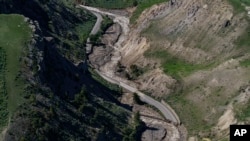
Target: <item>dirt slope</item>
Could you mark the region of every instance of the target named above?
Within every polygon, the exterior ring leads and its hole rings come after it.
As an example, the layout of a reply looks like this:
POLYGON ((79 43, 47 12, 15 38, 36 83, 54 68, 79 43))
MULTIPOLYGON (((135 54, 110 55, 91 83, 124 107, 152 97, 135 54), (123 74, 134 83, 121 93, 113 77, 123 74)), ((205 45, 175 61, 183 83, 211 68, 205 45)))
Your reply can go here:
MULTIPOLYGON (((182 94, 181 99, 172 103, 184 124, 188 126, 190 136, 194 135, 202 138, 215 136, 212 127, 218 127, 222 130, 228 128, 228 125, 236 122, 235 115, 233 108, 229 111, 228 103, 232 102, 235 96, 239 94, 238 90, 242 86, 249 85, 249 69, 240 65, 241 61, 247 58, 248 54, 245 48, 239 48, 235 42, 245 31, 248 25, 245 15, 246 13, 235 14, 232 6, 226 1, 216 0, 211 1, 209 0, 184 0, 186 1, 178 0, 167 3, 164 3, 160 5, 156 5, 143 12, 135 25, 132 25, 127 40, 120 49, 121 55, 121 64, 126 67, 126 71, 130 72, 129 67, 134 64, 148 70, 145 73, 134 80, 141 90, 147 91, 148 93, 157 97, 165 97, 170 96, 170 102, 177 93, 182 94), (150 50, 162 50, 173 56, 183 60, 187 63, 200 65, 203 64, 210 66, 202 68, 196 70, 187 76, 182 76, 179 83, 169 75, 164 73, 161 66, 161 61, 157 59, 148 58, 144 56, 145 52, 150 50), (182 91, 175 91, 178 89, 182 91)), ((190 139, 197 139, 195 137, 190 139)))
POLYGON ((247 21, 244 17, 245 13, 237 14, 233 12, 233 7, 225 1, 216 0, 212 1, 198 0, 200 1, 189 0, 183 1, 179 0, 171 5, 170 3, 152 7, 152 8, 142 14, 136 25, 132 27, 129 40, 124 46, 122 50, 122 64, 129 66, 133 64, 143 67, 150 67, 149 71, 139 77, 136 81, 140 86, 140 88, 150 92, 154 92, 155 96, 164 97, 169 96, 169 99, 183 122, 187 127, 189 131, 189 135, 197 135, 201 138, 209 137, 210 138, 220 138, 229 125, 237 122, 234 105, 228 106, 227 104, 233 101, 234 97, 238 95, 240 87, 249 84, 249 69, 244 67, 240 66, 240 61, 246 59, 248 54, 244 48, 239 48, 235 45, 235 41, 246 29, 248 25, 247 21), (195 71, 190 75, 181 78, 181 85, 169 76, 165 75, 161 70, 160 60, 155 59, 145 58, 143 54, 149 49, 154 50, 164 50, 173 56, 192 64, 215 64, 207 68, 195 71), (213 127, 218 127, 222 134, 217 134, 217 130, 213 127), (183 91, 176 92, 176 87, 183 91), (176 96, 178 99, 173 101, 176 96))
POLYGON ((247 15, 247 11, 243 13, 236 13, 231 5, 227 1, 215 0, 172 0, 172 1, 151 7, 143 12, 134 25, 130 25, 129 34, 122 39, 127 39, 109 53, 112 57, 101 68, 109 71, 111 76, 117 72, 117 66, 122 67, 122 71, 131 74, 131 65, 137 65, 145 71, 133 80, 133 85, 137 86, 139 89, 159 98, 165 98, 174 108, 183 123, 188 129, 190 140, 213 139, 224 138, 224 132, 230 124, 240 122, 237 118, 237 114, 235 110, 238 104, 234 102, 242 86, 248 86, 250 77, 249 68, 241 65, 243 60, 250 58, 247 47, 240 47, 237 43, 240 36, 244 34, 248 27, 247 15), (177 60, 183 60, 183 66, 187 64, 197 65, 202 66, 193 69, 188 75, 181 75, 177 78, 168 73, 164 73, 164 68, 170 64, 163 64, 164 62, 156 56, 155 58, 149 58, 144 54, 154 51, 164 52, 177 60))

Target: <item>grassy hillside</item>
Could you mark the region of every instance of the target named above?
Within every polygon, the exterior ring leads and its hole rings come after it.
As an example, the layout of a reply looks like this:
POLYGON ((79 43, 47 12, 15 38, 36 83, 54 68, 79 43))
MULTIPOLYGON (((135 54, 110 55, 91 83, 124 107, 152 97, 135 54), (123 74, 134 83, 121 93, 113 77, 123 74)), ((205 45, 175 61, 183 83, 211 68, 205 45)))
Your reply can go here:
POLYGON ((245 11, 245 6, 243 5, 250 6, 250 0, 228 0, 230 3, 234 8, 236 13, 239 13, 245 11))
POLYGON ((8 98, 6 90, 5 72, 5 67, 6 59, 4 50, 1 47, 0 49, 0 108, 1 106, 0 111, 0 131, 2 131, 2 128, 7 124, 8 114, 9 113, 8 109, 7 105, 8 107, 8 101, 7 97, 8 98))
MULTIPOLYGON (((3 99, 0 100, 4 102, 1 105, 1 111, 7 111, 11 112, 12 113, 14 112, 17 107, 17 106, 21 104, 23 100, 21 96, 24 86, 21 80, 17 79, 18 77, 18 73, 20 73, 20 67, 21 67, 19 59, 20 59, 23 49, 28 41, 30 40, 31 36, 31 30, 28 25, 24 20, 24 17, 20 15, 7 15, 1 14, 0 17, 0 43, 1 51, 0 49, 1 57, 1 74, 1 88, 3 99), (5 108, 7 108, 5 103, 7 102, 8 100, 8 110, 5 108), (9 98, 6 102, 5 98, 7 97, 9 98)), ((6 113, 8 112, 5 112, 5 114, 2 114, 1 117, 6 123, 6 113)))
POLYGON ((169 0, 137 0, 137 7, 135 11, 130 19, 131 23, 134 23, 136 20, 145 9, 149 8, 155 4, 164 3, 162 2, 166 2, 169 0))
POLYGON ((120 9, 130 7, 136 5, 136 0, 85 0, 85 5, 87 5, 97 7, 101 7, 109 9, 120 9))
POLYGON ((20 99, 20 95, 22 91, 22 86, 23 88, 22 82, 17 81, 16 77, 17 77, 21 67, 19 62, 23 49, 27 44, 31 37, 31 30, 27 23, 24 21, 24 17, 20 15, 0 15, 0 30, 2 34, 0 36, 1 40, 0 41, 0 46, 2 46, 6 53, 6 82, 7 92, 9 96, 9 107, 12 112, 22 100, 20 99))
POLYGON ((154 49, 151 49, 145 52, 144 55, 146 57, 151 58, 158 59, 161 61, 161 65, 164 72, 169 75, 176 79, 181 79, 181 77, 183 77, 187 76, 196 71, 209 68, 210 66, 211 68, 211 64, 204 65, 202 64, 194 64, 174 56, 167 52, 166 50, 155 47, 154 49))

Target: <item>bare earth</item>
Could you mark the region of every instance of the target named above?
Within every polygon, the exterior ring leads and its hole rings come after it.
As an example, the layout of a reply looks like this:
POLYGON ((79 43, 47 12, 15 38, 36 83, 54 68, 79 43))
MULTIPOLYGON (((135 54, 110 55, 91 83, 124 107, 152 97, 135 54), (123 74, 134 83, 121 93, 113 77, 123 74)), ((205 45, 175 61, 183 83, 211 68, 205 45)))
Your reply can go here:
MULTIPOLYGON (((178 86, 182 88, 183 98, 195 107, 183 107, 182 103, 176 103, 176 110, 188 117, 183 117, 180 115, 181 120, 192 119, 189 123, 185 123, 190 126, 197 124, 205 124, 210 125, 211 130, 204 132, 198 132, 194 135, 189 135, 189 141, 196 141, 201 139, 208 140, 212 134, 216 138, 222 138, 228 135, 227 130, 230 124, 237 123, 243 123, 236 119, 234 110, 237 105, 247 103, 249 95, 248 90, 243 93, 238 92, 241 87, 249 85, 250 73, 249 68, 240 66, 240 61, 249 58, 249 53, 245 52, 241 49, 237 48, 235 44, 236 39, 246 30, 248 24, 244 17, 244 13, 234 16, 233 7, 226 2, 228 1, 215 0, 211 1, 207 0, 173 0, 173 4, 165 3, 159 5, 155 5, 144 11, 135 24, 126 26, 121 30, 126 32, 112 49, 107 48, 94 50, 91 58, 98 58, 101 51, 104 56, 109 56, 104 63, 98 65, 99 69, 109 74, 109 76, 116 77, 116 68, 119 61, 125 68, 126 72, 130 66, 135 64, 141 67, 148 67, 150 70, 129 83, 142 91, 146 91, 155 97, 160 98, 165 98, 173 95, 178 86), (181 87, 175 79, 163 72, 160 61, 156 59, 145 58, 144 53, 151 48, 164 50, 174 56, 193 64, 214 64, 210 67, 194 71, 192 74, 181 78, 181 87), (192 114, 184 112, 190 108, 197 108, 196 114, 200 119, 193 119, 192 114), (235 103, 234 101, 241 101, 235 103)), ((164 137, 159 135, 159 138, 153 137, 158 134, 151 130, 147 130, 144 139, 151 137, 156 140, 175 140, 178 138, 182 140, 187 140, 185 131, 171 134, 172 138, 167 138, 168 134, 164 137)), ((159 128, 160 135, 165 135, 165 128, 167 133, 176 130, 170 128, 166 129, 167 125, 163 127, 158 127, 160 121, 149 119, 142 117, 149 127, 153 122, 155 127, 159 128)), ((122 32, 118 27, 116 33, 122 32)), ((109 38, 107 35, 104 40, 109 38)))

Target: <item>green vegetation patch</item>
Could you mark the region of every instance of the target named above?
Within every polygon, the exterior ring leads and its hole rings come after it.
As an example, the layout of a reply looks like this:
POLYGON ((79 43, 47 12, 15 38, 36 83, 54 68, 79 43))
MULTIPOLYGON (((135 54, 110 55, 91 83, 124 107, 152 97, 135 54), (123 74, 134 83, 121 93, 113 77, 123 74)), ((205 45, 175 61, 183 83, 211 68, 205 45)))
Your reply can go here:
POLYGON ((245 105, 243 106, 239 106, 235 109, 237 109, 236 112, 236 116, 238 120, 243 121, 249 121, 250 117, 250 101, 247 101, 249 102, 245 105))
POLYGON ((119 92, 123 91, 122 90, 118 85, 113 84, 109 82, 104 79, 92 69, 89 69, 89 71, 90 71, 93 78, 94 79, 99 82, 103 85, 110 89, 111 90, 119 92))
POLYGON ((250 0, 238 0, 240 1, 248 6, 250 6, 250 0))
POLYGON ((244 4, 248 6, 250 6, 250 0, 228 0, 232 6, 233 6, 236 13, 244 12, 245 10, 244 4))
POLYGON ((195 131, 203 131, 209 129, 206 122, 202 120, 204 115, 200 108, 198 107, 192 102, 186 99, 184 95, 178 95, 178 94, 168 98, 167 101, 174 109, 181 109, 183 110, 178 110, 176 111, 178 116, 180 116, 181 122, 185 125, 189 132, 189 134, 194 135, 192 134, 198 133, 195 131))
MULTIPOLYGON (((24 84, 21 80, 17 79, 20 72, 20 66, 21 68, 20 60, 19 62, 22 52, 22 50, 26 43, 31 37, 31 30, 28 25, 24 20, 24 17, 20 15, 14 14, 9 15, 1 14, 0 17, 0 46, 5 53, 6 55, 6 62, 1 61, 1 63, 5 63, 6 64, 5 71, 1 71, 1 75, 5 75, 5 79, 0 79, 6 81, 1 83, 6 85, 5 86, 1 88, 6 89, 8 96, 8 111, 9 109, 12 113, 20 103, 21 104, 23 100, 21 96, 22 91, 23 93, 24 84)), ((3 53, 1 53, 1 58, 3 57, 3 53)), ((2 104, 1 107, 2 109, 2 104)))
POLYGON ((137 65, 134 64, 130 66, 130 72, 128 76, 128 79, 132 80, 136 79, 140 76, 144 74, 147 70, 147 68, 143 68, 137 65))
POLYGON ((101 26, 101 31, 102 35, 112 24, 113 26, 113 21, 109 18, 106 16, 104 16, 103 19, 101 26))
MULTIPOLYGON (((246 102, 242 102, 240 103, 236 101, 238 100, 234 100, 234 109, 236 117, 239 121, 244 121, 242 122, 250 123, 250 100, 249 100, 245 103, 246 102)), ((239 91, 241 93, 243 93, 247 91, 247 86, 242 86, 239 91)), ((244 66, 249 67, 250 65, 249 60, 250 62, 250 59, 248 59, 243 62, 244 66)))
POLYGON ((130 126, 125 127, 123 130, 124 138, 123 136, 123 141, 132 141, 141 140, 141 135, 144 130, 146 126, 145 127, 145 123, 140 120, 140 116, 139 112, 136 112, 133 119, 133 125, 132 127, 130 126))
POLYGON ((77 25, 75 29, 75 30, 79 36, 80 40, 79 38, 80 42, 84 43, 82 42, 86 42, 87 38, 88 38, 89 34, 91 31, 95 23, 96 19, 92 18, 91 19, 87 21, 82 24, 77 25))
POLYGON ((250 65, 250 59, 245 59, 247 60, 240 61, 240 65, 244 67, 249 67, 250 65))
POLYGON ((100 30, 94 35, 90 35, 89 38, 90 36, 90 41, 93 42, 94 46, 95 45, 101 44, 101 39, 100 39, 103 34, 105 34, 106 30, 111 26, 114 24, 112 20, 106 16, 103 16, 103 20, 101 24, 100 30))
POLYGON ((186 76, 194 72, 195 71, 209 67, 209 65, 206 66, 201 64, 193 64, 186 61, 173 56, 174 55, 169 54, 166 50, 160 49, 151 49, 153 50, 149 50, 143 55, 150 58, 153 58, 160 59, 162 64, 162 67, 165 73, 172 76, 177 79, 178 79, 182 76, 186 76))
POLYGON ((7 121, 8 117, 8 114, 7 105, 8 107, 7 98, 6 86, 5 79, 5 66, 6 58, 4 50, 3 50, 1 46, 0 49, 0 132, 2 131, 2 127, 6 126, 7 121))
POLYGON ((192 83, 182 87, 178 85, 176 92, 169 96, 166 100, 176 111, 178 116, 179 116, 181 121, 185 126, 189 132, 189 136, 198 135, 196 134, 201 134, 201 137, 209 137, 214 138, 213 134, 210 129, 217 124, 218 120, 224 112, 224 109, 218 107, 223 107, 227 105, 238 93, 229 93, 225 92, 226 88, 222 86, 218 86, 211 89, 211 94, 206 94, 207 88, 203 86, 207 83, 206 82, 198 81, 199 82, 192 83))
POLYGON ((250 23, 248 20, 248 26, 243 34, 239 37, 237 39, 235 42, 235 43, 237 46, 238 47, 243 48, 247 48, 247 50, 250 45, 250 39, 249 41, 250 37, 250 23))
POLYGON ((110 9, 120 9, 132 6, 136 4, 136 0, 85 0, 85 4, 91 6, 96 7, 100 7, 110 9))
POLYGON ((137 7, 132 16, 130 19, 131 23, 134 23, 136 20, 145 9, 149 8, 155 4, 164 3, 162 2, 166 2, 169 0, 137 0, 137 7))
MULTIPOLYGON (((248 23, 247 28, 246 28, 244 33, 236 39, 234 43, 235 43, 235 45, 239 48, 243 48, 248 50, 248 48, 250 45, 250 22, 249 17, 248 19, 245 15, 244 20, 247 20, 248 23)), ((245 9, 246 6, 250 6, 250 0, 228 0, 230 3, 234 8, 236 14, 244 12, 247 13, 247 11, 245 9)))

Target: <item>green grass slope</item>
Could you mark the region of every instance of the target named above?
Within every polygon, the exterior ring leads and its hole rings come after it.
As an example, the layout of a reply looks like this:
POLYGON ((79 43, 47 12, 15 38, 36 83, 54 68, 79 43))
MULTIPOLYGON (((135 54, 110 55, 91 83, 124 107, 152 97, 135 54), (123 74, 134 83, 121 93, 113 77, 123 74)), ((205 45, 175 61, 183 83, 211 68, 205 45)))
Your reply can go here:
POLYGON ((132 6, 136 4, 136 0, 88 0, 84 1, 87 2, 84 4, 96 7, 101 7, 109 9, 120 9, 132 6))
POLYGON ((144 56, 148 58, 160 59, 161 63, 161 66, 164 72, 169 75, 178 80, 179 79, 181 79, 181 77, 184 77, 198 70, 206 69, 210 67, 212 65, 210 64, 206 65, 200 64, 193 64, 182 59, 176 57, 169 53, 165 50, 156 48, 149 50, 148 51, 144 53, 144 56))
POLYGON ((7 101, 7 97, 5 81, 5 53, 3 49, 1 47, 0 50, 0 131, 1 131, 3 126, 5 126, 7 121, 8 115, 7 105, 8 105, 7 101))
POLYGON ((138 4, 136 9, 131 18, 130 17, 131 23, 134 23, 136 20, 145 9, 149 8, 155 4, 164 3, 162 2, 166 2, 169 0, 136 0, 139 2, 137 2, 138 4))
POLYGON ((236 13, 243 12, 245 9, 244 5, 249 6, 250 6, 250 0, 228 0, 230 3, 234 8, 236 13))
POLYGON ((22 51, 23 47, 24 47, 26 42, 30 39, 31 35, 30 37, 31 30, 28 25, 24 20, 24 17, 19 15, 11 14, 13 15, 2 15, 4 14, 0 15, 0 33, 1 31, 0 38, 0 61, 1 65, 0 70, 1 84, 0 82, 1 91, 0 89, 1 96, 0 100, 1 100, 0 107, 1 105, 0 113, 1 111, 1 116, 0 122, 4 120, 6 124, 6 120, 8 111, 13 112, 18 105, 21 104, 22 100, 21 95, 23 89, 22 81, 21 83, 18 79, 18 82, 16 78, 20 69, 20 65, 19 61, 22 51), (7 102, 6 100, 8 96, 8 110, 7 107, 7 102), (6 94, 7 91, 7 96, 6 94))

